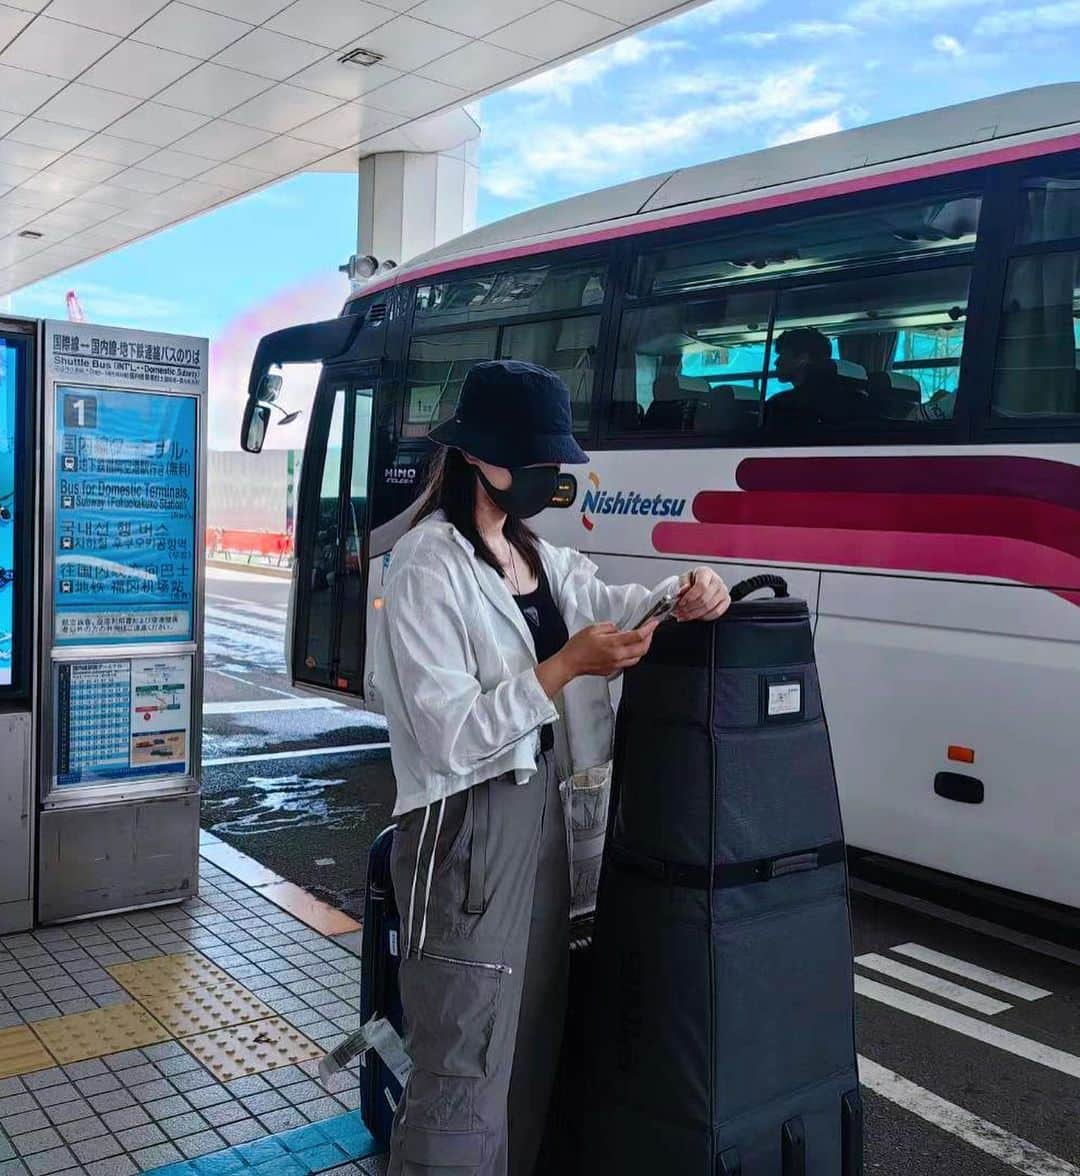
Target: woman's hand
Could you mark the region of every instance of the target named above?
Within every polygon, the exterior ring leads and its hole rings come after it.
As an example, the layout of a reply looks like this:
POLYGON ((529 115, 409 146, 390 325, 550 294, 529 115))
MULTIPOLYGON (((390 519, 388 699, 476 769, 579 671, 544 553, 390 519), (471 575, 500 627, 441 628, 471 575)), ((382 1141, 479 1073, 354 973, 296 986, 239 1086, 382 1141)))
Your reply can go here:
POLYGON ((589 626, 576 633, 557 654, 539 665, 536 671, 538 679, 548 696, 553 698, 567 683, 580 676, 592 675, 610 677, 638 663, 648 651, 658 622, 652 621, 637 629, 621 631, 612 623, 606 622, 589 626))
POLYGON ((723 615, 731 604, 728 588, 722 579, 708 567, 698 567, 683 576, 680 582, 680 594, 673 614, 678 621, 712 621, 723 615))

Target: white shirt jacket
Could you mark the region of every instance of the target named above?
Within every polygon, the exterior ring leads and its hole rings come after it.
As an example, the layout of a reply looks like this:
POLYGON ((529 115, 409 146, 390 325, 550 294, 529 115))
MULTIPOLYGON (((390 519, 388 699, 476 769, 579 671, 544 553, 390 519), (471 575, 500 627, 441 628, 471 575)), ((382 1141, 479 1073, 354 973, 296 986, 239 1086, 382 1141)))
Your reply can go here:
MULTIPOLYGON (((604 677, 583 676, 566 685, 558 708, 546 695, 534 672, 537 662, 532 636, 503 576, 475 557, 471 544, 439 512, 409 531, 394 547, 373 642, 375 692, 388 721, 397 795, 394 816, 439 800, 511 770, 521 785, 535 772, 541 725, 556 723, 556 757, 562 779, 610 761, 614 719, 608 682, 604 677)), ((597 579, 597 567, 579 552, 540 541, 541 557, 555 600, 571 635, 591 624, 608 621, 622 628, 634 624, 663 593, 677 587, 677 576, 669 577, 652 590, 640 585, 610 586, 597 579)))

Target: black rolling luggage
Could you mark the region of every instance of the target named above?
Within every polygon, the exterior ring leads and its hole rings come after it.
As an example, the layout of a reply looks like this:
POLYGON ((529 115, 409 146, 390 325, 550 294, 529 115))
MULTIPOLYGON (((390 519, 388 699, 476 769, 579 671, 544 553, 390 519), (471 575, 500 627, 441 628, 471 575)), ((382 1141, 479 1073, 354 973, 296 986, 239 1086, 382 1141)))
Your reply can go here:
POLYGON ((805 603, 788 598, 779 577, 758 577, 733 591, 733 599, 768 586, 778 597, 737 603, 715 624, 662 625, 644 662, 627 673, 616 728, 613 792, 595 922, 584 1171, 701 1176, 857 1176, 862 1171, 861 1115, 854 1043, 852 953, 843 840, 836 788, 805 603))
MULTIPOLYGON (((398 986, 400 923, 391 880, 390 861, 394 827, 390 826, 375 839, 370 849, 362 935, 360 1014, 362 1025, 374 1016, 385 1017, 398 1033, 402 1034, 402 1009, 398 986)), ((395 1109, 403 1089, 392 1072, 373 1049, 361 1056, 361 1115, 372 1136, 384 1147, 388 1147, 395 1109)))

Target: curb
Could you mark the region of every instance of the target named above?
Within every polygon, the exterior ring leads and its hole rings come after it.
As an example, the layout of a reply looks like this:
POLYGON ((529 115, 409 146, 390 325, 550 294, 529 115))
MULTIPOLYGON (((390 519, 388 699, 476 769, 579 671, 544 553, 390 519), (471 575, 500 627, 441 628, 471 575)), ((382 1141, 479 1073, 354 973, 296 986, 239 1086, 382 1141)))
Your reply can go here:
POLYGON ((229 845, 213 834, 200 830, 198 855, 284 910, 312 929, 333 940, 354 954, 360 954, 360 923, 263 866, 254 859, 229 845))

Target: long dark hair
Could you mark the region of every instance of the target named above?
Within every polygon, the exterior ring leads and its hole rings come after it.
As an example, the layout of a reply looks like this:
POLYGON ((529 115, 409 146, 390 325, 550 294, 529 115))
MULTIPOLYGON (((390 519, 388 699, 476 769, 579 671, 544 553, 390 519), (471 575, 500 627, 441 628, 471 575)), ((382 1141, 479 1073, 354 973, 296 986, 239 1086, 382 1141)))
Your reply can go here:
MULTIPOLYGON (((413 527, 440 509, 444 512, 448 520, 471 544, 477 557, 505 577, 503 568, 480 534, 475 521, 476 496, 479 483, 475 471, 458 448, 441 447, 432 458, 424 491, 412 522, 413 527)), ((533 576, 539 579, 543 575, 537 535, 519 518, 508 515, 502 532, 525 561, 533 576)))

